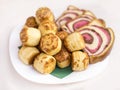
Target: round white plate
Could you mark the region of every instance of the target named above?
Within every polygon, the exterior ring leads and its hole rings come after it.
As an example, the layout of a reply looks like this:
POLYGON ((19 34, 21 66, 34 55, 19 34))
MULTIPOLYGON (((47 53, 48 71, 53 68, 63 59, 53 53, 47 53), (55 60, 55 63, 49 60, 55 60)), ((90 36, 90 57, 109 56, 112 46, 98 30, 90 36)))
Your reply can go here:
POLYGON ((38 83, 47 84, 65 84, 69 83, 78 82, 89 79, 99 74, 104 71, 107 65, 109 60, 108 61, 108 57, 104 60, 101 62, 95 64, 89 65, 89 66, 85 71, 79 72, 73 72, 69 75, 62 79, 57 78, 51 75, 52 74, 46 75, 41 74, 34 70, 32 66, 26 65, 21 62, 18 57, 18 50, 19 50, 18 48, 21 44, 20 40, 19 35, 20 32, 22 27, 24 26, 20 25, 16 27, 13 31, 10 36, 9 43, 9 51, 12 64, 17 72, 23 77, 28 80, 31 81, 38 83))

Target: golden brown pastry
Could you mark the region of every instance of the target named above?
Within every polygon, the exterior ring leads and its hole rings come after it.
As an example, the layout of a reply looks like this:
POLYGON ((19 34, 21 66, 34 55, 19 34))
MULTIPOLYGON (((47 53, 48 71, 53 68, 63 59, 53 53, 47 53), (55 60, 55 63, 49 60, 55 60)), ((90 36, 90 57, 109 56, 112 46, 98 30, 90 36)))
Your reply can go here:
POLYGON ((20 59, 24 64, 28 64, 29 65, 33 63, 34 57, 38 55, 40 53, 38 49, 34 47, 30 47, 22 46, 18 53, 18 55, 20 59))
POLYGON ((42 51, 49 55, 54 55, 58 53, 61 49, 62 44, 60 38, 56 35, 52 33, 48 33, 50 34, 47 34, 41 37, 40 43, 40 47, 42 51))
POLYGON ((57 36, 62 40, 63 40, 68 36, 68 32, 64 31, 60 31, 56 33, 57 36))
POLYGON ((38 25, 36 21, 34 16, 30 16, 32 17, 28 17, 25 23, 25 25, 29 27, 38 28, 38 25))
POLYGON ((45 74, 49 74, 50 73, 55 69, 56 65, 56 61, 54 57, 46 54, 44 53, 39 54, 36 58, 35 58, 33 66, 38 72, 45 74))
POLYGON ((66 47, 62 47, 61 51, 54 56, 57 62, 58 67, 63 68, 68 67, 70 64, 71 60, 70 53, 64 48, 66 47))
POLYGON ((79 32, 76 32, 72 33, 65 38, 64 40, 64 44, 67 49, 71 52, 78 50, 81 50, 85 48, 85 44, 84 40, 82 36, 79 32))
POLYGON ((87 53, 80 51, 74 51, 76 52, 72 52, 72 70, 75 71, 80 71, 84 70, 88 67, 89 63, 89 57, 87 53))
POLYGON ((39 30, 35 28, 28 27, 24 27, 20 33, 20 38, 22 42, 23 46, 37 46, 39 44, 41 36, 41 34, 39 30))
POLYGON ((39 25, 42 21, 47 20, 54 22, 54 16, 50 9, 46 7, 43 7, 39 8, 36 12, 36 20, 39 25))
POLYGON ((56 34, 57 30, 57 27, 55 23, 49 20, 45 20, 43 21, 39 24, 38 30, 39 28, 40 31, 42 36, 46 34, 51 33, 56 34))

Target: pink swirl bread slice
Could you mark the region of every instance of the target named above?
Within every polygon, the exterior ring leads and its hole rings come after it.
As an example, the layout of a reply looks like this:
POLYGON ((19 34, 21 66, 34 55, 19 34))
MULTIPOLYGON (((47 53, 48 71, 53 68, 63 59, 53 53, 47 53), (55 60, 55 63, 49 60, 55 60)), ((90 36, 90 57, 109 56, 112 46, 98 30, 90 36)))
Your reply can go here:
POLYGON ((87 52, 90 57, 90 63, 95 63, 104 59, 109 53, 113 45, 114 41, 114 34, 112 30, 113 29, 101 27, 100 26, 92 25, 93 26, 88 26, 84 28, 79 30, 80 33, 83 37, 85 41, 85 52, 87 52))

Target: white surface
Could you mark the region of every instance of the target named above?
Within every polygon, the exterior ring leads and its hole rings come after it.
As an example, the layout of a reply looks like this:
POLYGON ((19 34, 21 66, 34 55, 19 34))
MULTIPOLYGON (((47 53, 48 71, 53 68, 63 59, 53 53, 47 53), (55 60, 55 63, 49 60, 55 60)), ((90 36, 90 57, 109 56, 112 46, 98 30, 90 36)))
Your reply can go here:
POLYGON ((120 1, 118 0, 0 0, 0 21, 1 19, 0 26, 0 90, 52 90, 79 90, 120 90, 120 58, 119 60, 120 54, 120 11, 119 13, 120 5, 120 1), (70 4, 78 6, 78 7, 88 9, 94 12, 96 16, 97 16, 104 19, 106 22, 107 26, 111 27, 114 30, 116 38, 114 45, 114 46, 110 55, 109 65, 108 66, 105 70, 104 72, 99 75, 98 76, 86 81, 73 84, 55 85, 46 85, 34 83, 27 80, 23 78, 18 74, 16 72, 14 68, 11 63, 9 55, 9 36, 12 31, 16 25, 21 24, 21 22, 24 22, 27 17, 32 15, 35 13, 36 9, 42 6, 48 6, 54 13, 57 18, 67 6, 70 5, 70 4))
POLYGON ((109 56, 103 61, 96 64, 89 65, 89 66, 85 71, 79 72, 73 72, 69 75, 66 77, 62 79, 57 78, 51 75, 52 74, 44 75, 39 73, 34 70, 32 66, 27 65, 23 64, 19 58, 18 57, 18 49, 19 51, 18 47, 21 45, 20 36, 20 31, 22 30, 23 26, 24 25, 18 25, 13 31, 10 36, 9 43, 9 49, 10 59, 12 63, 12 64, 17 72, 23 77, 28 80, 34 82, 44 84, 67 84, 76 82, 80 82, 94 77, 97 75, 98 75, 103 72, 106 68, 108 64, 109 60, 109 56))

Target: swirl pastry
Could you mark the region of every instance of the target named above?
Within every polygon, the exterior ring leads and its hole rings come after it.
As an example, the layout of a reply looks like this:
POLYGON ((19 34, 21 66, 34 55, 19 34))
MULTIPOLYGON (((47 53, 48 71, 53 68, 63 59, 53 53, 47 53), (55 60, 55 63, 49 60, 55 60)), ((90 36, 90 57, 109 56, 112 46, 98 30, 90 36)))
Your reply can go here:
POLYGON ((58 53, 61 49, 62 43, 59 37, 58 36, 53 34, 54 33, 50 33, 48 34, 47 34, 41 37, 40 46, 41 50, 44 52, 49 55, 54 55, 58 53))
POLYGON ((39 25, 40 23, 41 22, 45 20, 48 20, 53 22, 54 20, 54 16, 50 9, 46 7, 41 7, 43 8, 39 8, 36 12, 36 20, 39 25))
POLYGON ((55 69, 56 65, 56 61, 54 57, 46 54, 44 53, 42 53, 38 55, 34 60, 33 67, 39 72, 45 74, 49 74, 50 73, 55 69))
POLYGON ((49 20, 43 20, 45 21, 41 22, 38 29, 40 30, 42 36, 46 34, 51 33, 56 34, 57 30, 57 27, 55 23, 49 20))
POLYGON ((20 38, 21 40, 23 45, 26 46, 37 46, 39 44, 41 36, 41 34, 39 30, 35 28, 28 27, 24 27, 20 33, 20 38))
POLYGON ((114 34, 112 30, 113 29, 101 27, 99 26, 93 25, 91 26, 87 26, 86 28, 79 30, 80 34, 83 36, 85 43, 85 51, 89 54, 90 58, 90 63, 94 63, 102 60, 107 56, 111 49, 114 41, 114 34))
POLYGON ((79 32, 76 32, 72 33, 65 38, 64 40, 64 44, 67 49, 71 52, 78 50, 81 50, 85 48, 85 44, 84 40, 82 36, 79 32))
POLYGON ((34 57, 38 55, 40 53, 38 49, 34 47, 30 47, 22 46, 23 47, 19 50, 18 55, 20 59, 24 64, 29 64, 27 65, 33 64, 34 57))
POLYGON ((28 17, 26 21, 25 25, 29 27, 38 28, 38 25, 36 21, 34 16, 30 16, 32 17, 28 17))
POLYGON ((62 47, 61 51, 54 56, 57 62, 58 67, 63 68, 68 67, 70 64, 71 60, 70 53, 63 47, 62 47))
POLYGON ((55 34, 63 41, 68 35, 69 34, 65 31, 60 31, 55 34))
POLYGON ((72 64, 71 62, 72 66, 72 70, 75 71, 80 71, 84 70, 88 67, 89 63, 89 57, 87 53, 80 51, 74 51, 76 52, 72 52, 72 64))

